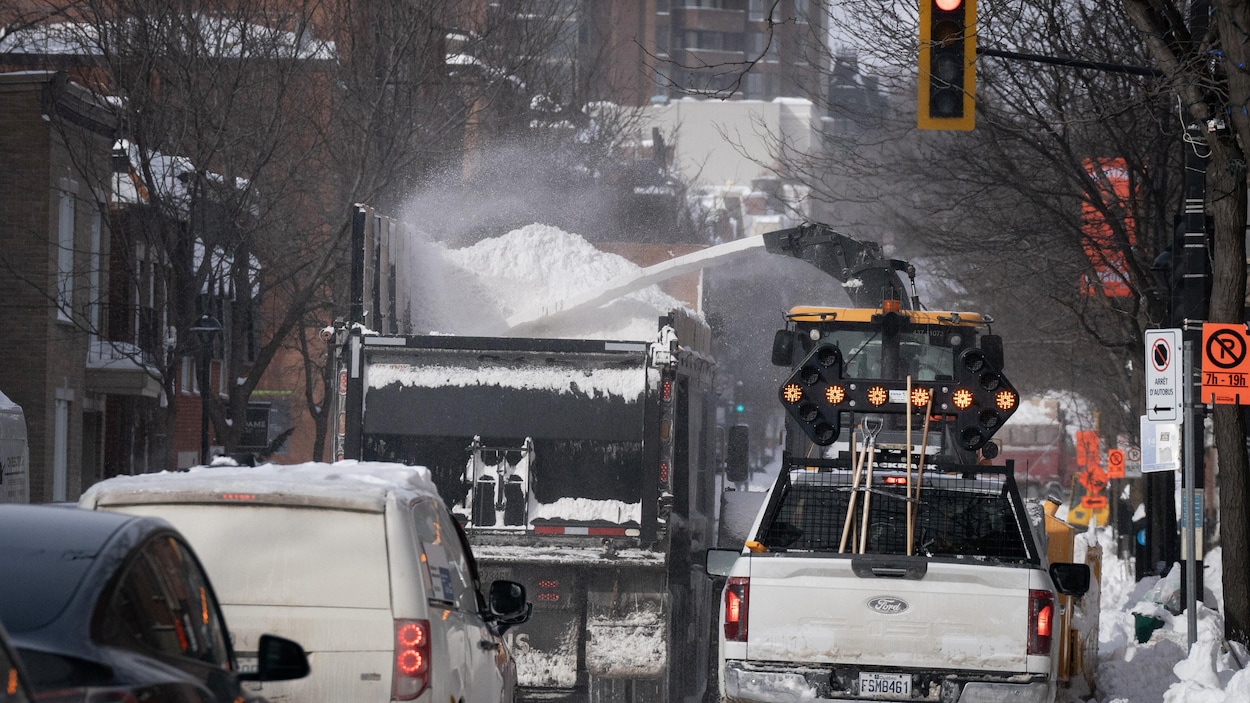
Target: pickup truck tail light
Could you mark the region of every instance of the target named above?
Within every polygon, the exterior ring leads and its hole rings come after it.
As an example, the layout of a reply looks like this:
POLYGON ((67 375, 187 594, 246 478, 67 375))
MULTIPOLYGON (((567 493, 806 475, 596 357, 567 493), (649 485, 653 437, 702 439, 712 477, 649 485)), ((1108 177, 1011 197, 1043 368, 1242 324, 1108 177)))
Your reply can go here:
POLYGON ((1027 653, 1031 655, 1049 655, 1051 651, 1055 618, 1055 600, 1053 595, 1050 591, 1042 590, 1030 590, 1029 636, 1027 653))
POLYGON ((748 622, 749 577, 730 577, 724 592, 725 599, 724 636, 727 641, 745 642, 747 640, 748 622))
POLYGON ((429 684, 430 660, 430 629, 428 620, 406 620, 398 619, 394 621, 395 636, 391 699, 396 700, 411 700, 417 698, 429 684))

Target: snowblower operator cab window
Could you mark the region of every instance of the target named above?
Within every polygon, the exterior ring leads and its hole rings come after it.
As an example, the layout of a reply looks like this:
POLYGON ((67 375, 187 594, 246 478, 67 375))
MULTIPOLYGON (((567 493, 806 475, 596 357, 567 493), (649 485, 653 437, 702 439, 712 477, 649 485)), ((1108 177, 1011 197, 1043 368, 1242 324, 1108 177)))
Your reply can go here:
POLYGON ((837 329, 826 332, 816 344, 827 343, 836 345, 843 354, 843 378, 867 379, 871 378, 900 379, 909 375, 916 381, 931 381, 953 378, 955 358, 965 346, 970 334, 949 333, 942 328, 920 328, 913 331, 900 332, 887 337, 879 330, 837 329))

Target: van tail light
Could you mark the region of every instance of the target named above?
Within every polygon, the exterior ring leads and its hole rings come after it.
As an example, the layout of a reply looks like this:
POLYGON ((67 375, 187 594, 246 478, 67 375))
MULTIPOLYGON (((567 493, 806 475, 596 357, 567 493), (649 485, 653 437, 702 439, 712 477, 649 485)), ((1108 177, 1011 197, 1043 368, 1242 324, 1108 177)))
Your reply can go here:
POLYGON ((430 629, 428 620, 402 620, 398 619, 394 621, 395 641, 391 699, 396 700, 411 700, 416 698, 429 686, 430 658, 430 629))
POLYGON ((726 641, 747 642, 748 621, 749 577, 730 577, 724 592, 724 636, 726 641))
POLYGON ((1054 596, 1049 590, 1030 590, 1029 624, 1029 636, 1027 653, 1031 655, 1049 655, 1051 651, 1055 618, 1055 601, 1054 596))

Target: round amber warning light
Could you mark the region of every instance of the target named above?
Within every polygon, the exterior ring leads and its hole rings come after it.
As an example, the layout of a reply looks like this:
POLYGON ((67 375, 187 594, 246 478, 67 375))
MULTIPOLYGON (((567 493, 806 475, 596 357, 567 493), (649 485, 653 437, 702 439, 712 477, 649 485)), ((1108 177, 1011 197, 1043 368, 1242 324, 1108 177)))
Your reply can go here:
POLYGON ((996 403, 999 408, 1003 410, 1009 410, 1015 407, 1017 400, 1015 393, 1009 390, 1001 390, 996 396, 996 403))
POLYGON ((782 392, 782 396, 785 401, 791 403, 796 403, 803 398, 803 393, 801 388, 798 384, 791 383, 784 385, 782 392))
POLYGON ((911 390, 910 401, 915 407, 925 407, 929 404, 931 397, 931 389, 920 387, 916 387, 911 390))
POLYGON ((832 404, 841 404, 845 399, 846 394, 845 390, 842 386, 834 385, 826 388, 825 396, 827 401, 832 404))
POLYGON ((971 391, 967 389, 961 388, 954 391, 952 395, 952 402, 958 409, 963 410, 969 408, 973 403, 974 397, 971 391))
POLYGON ((879 406, 885 404, 888 399, 888 392, 883 386, 871 386, 867 392, 867 399, 869 403, 875 406, 879 406))

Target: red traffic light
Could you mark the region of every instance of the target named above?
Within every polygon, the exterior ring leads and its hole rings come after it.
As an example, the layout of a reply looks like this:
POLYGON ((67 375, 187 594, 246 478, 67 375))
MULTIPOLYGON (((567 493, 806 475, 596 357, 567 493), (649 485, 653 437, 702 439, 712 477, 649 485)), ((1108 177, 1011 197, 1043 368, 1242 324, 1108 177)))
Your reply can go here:
POLYGON ((918 125, 919 129, 970 130, 975 127, 976 47, 976 0, 920 0, 918 47, 918 125))

